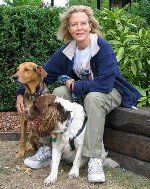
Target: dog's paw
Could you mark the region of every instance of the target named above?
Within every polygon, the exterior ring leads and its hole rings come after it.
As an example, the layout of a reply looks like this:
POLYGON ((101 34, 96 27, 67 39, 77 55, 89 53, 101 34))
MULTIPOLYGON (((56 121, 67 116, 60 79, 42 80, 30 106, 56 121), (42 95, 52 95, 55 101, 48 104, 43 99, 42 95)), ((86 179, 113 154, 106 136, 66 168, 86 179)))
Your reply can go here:
POLYGON ((24 150, 19 151, 16 155, 16 158, 21 158, 25 156, 25 152, 27 151, 24 150))
POLYGON ((71 169, 68 175, 70 179, 78 178, 79 176, 79 169, 71 169))
POLYGON ((53 175, 49 175, 44 181, 44 185, 47 186, 51 184, 55 184, 57 180, 57 176, 53 175))
POLYGON ((30 147, 25 150, 28 152, 32 152, 37 150, 37 149, 33 147, 30 147))

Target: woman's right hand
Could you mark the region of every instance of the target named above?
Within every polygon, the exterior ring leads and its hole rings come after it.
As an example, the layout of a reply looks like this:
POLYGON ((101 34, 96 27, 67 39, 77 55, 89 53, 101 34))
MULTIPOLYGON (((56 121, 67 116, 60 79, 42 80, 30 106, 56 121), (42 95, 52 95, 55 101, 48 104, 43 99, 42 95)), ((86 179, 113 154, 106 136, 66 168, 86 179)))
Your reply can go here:
POLYGON ((24 113, 24 108, 23 99, 23 95, 18 95, 17 98, 16 102, 16 106, 18 114, 23 115, 24 113))

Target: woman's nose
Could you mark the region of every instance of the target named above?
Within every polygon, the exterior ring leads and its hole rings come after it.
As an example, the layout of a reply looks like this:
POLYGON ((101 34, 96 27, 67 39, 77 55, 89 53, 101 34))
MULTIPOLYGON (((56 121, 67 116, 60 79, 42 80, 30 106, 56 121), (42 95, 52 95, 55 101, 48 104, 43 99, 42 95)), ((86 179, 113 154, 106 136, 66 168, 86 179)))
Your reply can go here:
POLYGON ((77 25, 77 29, 79 30, 83 28, 81 24, 79 22, 77 25))

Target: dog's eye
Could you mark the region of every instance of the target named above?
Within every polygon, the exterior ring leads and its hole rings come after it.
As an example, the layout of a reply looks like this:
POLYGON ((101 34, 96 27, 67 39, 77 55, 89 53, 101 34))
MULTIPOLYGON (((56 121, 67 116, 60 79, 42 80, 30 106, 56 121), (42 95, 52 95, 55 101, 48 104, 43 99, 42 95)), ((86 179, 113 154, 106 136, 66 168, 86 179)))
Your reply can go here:
POLYGON ((30 69, 28 68, 23 69, 26 71, 30 71, 30 69))

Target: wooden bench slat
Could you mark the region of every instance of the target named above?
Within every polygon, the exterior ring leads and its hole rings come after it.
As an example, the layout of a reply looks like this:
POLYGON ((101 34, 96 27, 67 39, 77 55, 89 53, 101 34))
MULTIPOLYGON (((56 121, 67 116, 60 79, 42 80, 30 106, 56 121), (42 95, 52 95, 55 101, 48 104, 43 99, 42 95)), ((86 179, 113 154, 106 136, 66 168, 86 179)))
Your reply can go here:
POLYGON ((104 142, 105 148, 123 154, 127 155, 134 158, 148 162, 150 162, 150 138, 145 136, 135 134, 121 131, 112 129, 110 128, 105 128, 104 137, 104 142))
POLYGON ((137 174, 142 175, 148 178, 150 178, 150 163, 149 163, 139 160, 136 159, 122 154, 111 151, 108 151, 108 156, 113 158, 115 160, 119 162, 120 166, 137 174))

